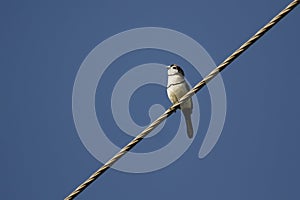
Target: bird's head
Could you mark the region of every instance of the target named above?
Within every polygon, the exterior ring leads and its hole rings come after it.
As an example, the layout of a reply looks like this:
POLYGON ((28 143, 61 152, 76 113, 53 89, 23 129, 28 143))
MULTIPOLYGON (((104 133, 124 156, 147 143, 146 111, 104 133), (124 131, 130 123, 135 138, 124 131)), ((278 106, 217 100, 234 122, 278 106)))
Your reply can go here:
POLYGON ((175 75, 180 75, 184 76, 184 70, 183 72, 182 68, 175 64, 171 64, 170 66, 167 66, 168 71, 168 75, 170 76, 175 75))

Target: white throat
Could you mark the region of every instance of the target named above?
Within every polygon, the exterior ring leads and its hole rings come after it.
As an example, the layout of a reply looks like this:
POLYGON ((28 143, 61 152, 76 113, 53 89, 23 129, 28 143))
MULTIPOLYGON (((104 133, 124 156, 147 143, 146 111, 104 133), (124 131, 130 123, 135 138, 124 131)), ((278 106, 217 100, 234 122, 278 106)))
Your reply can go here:
POLYGON ((168 80, 167 87, 171 86, 172 85, 180 83, 184 81, 184 78, 181 74, 177 73, 178 74, 168 75, 168 80))

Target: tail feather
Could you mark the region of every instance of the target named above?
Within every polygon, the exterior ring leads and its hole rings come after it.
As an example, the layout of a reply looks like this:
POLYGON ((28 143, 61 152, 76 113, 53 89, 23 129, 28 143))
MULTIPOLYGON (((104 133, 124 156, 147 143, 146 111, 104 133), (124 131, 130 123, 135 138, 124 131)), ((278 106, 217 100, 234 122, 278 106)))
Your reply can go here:
POLYGON ((188 137, 191 138, 193 137, 193 129, 191 117, 191 109, 183 109, 182 111, 184 115, 186 123, 187 133, 188 137))

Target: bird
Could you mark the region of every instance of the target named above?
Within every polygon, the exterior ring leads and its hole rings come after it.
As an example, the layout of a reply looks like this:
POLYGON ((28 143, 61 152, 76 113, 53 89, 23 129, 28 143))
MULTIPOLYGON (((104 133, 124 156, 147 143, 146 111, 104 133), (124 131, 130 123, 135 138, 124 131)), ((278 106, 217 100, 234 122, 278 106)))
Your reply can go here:
MULTIPOLYGON (((185 76, 184 72, 181 67, 175 64, 170 65, 166 67, 168 69, 167 73, 168 77, 167 84, 167 94, 170 101, 174 104, 178 102, 178 100, 190 90, 190 88, 186 81, 184 76, 185 76)), ((184 116, 186 123, 187 134, 189 138, 193 138, 193 128, 191 118, 192 111, 193 107, 193 103, 191 98, 179 106, 184 116)))

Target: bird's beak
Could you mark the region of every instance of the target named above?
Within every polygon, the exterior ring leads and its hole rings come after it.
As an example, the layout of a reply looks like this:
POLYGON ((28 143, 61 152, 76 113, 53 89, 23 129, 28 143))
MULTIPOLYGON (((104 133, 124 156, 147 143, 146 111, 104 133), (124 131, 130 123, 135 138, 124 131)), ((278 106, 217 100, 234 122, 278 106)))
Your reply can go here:
POLYGON ((170 69, 171 67, 170 66, 166 66, 166 69, 170 69))

